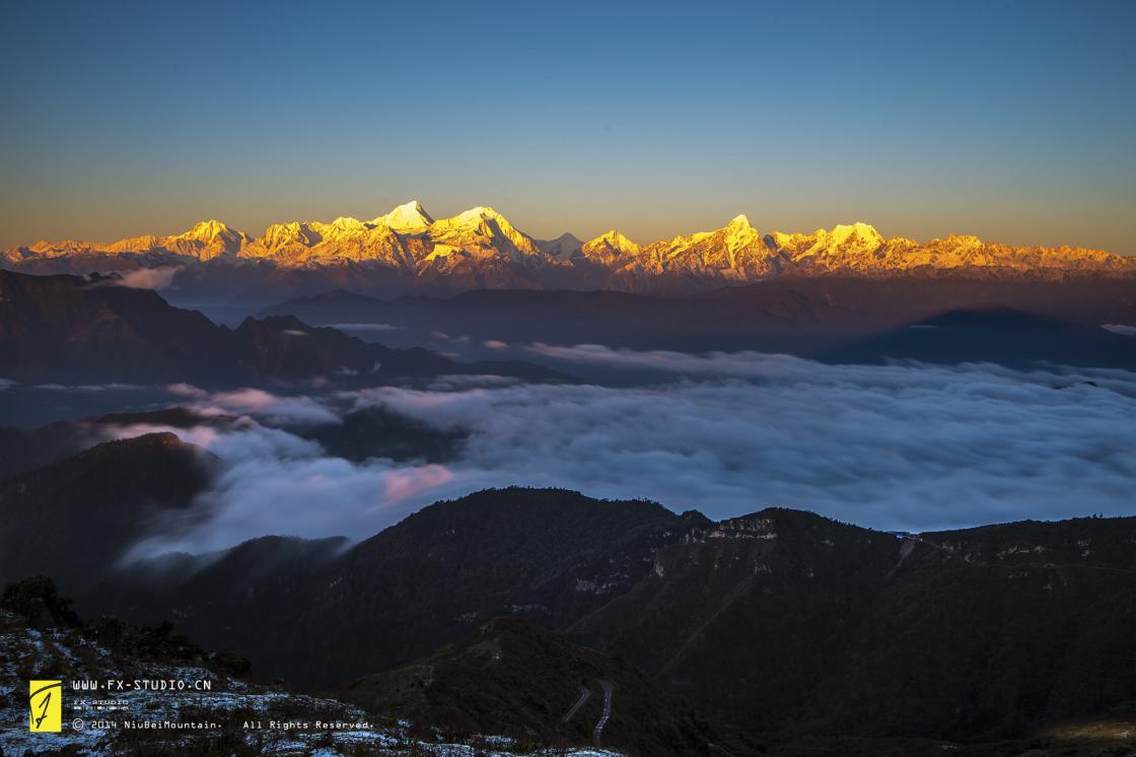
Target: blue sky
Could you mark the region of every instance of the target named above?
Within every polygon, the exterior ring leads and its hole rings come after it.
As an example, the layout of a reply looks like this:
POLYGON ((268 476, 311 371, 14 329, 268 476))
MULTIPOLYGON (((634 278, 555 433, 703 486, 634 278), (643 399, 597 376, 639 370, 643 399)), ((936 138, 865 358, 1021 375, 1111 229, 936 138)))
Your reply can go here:
POLYGON ((720 225, 741 211, 761 230, 806 230, 859 219, 876 224, 883 233, 925 238, 957 231, 1020 244, 1077 244, 1136 254, 1136 2, 989 2, 975 3, 584 3, 225 3, 209 4, 6 2, 0 7, 5 31, 0 162, 0 246, 61 237, 105 239, 177 231, 210 216, 255 234, 272 221, 377 215, 414 196, 437 216, 488 203, 534 236, 593 235, 613 226, 642 241, 720 225))

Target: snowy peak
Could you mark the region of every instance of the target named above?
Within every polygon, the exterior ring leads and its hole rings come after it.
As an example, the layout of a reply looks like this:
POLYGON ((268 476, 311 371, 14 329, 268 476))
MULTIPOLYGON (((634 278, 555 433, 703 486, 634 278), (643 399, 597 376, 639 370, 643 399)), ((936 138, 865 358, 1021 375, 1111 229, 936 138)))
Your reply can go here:
POLYGON ((1016 247, 961 234, 920 242, 900 237, 886 238, 872 225, 859 221, 803 233, 772 232, 762 236, 743 213, 718 228, 641 245, 612 229, 584 243, 569 233, 539 243, 490 206, 479 205, 450 217, 435 220, 417 200, 411 200, 368 222, 345 216, 331 222, 295 221, 270 225, 256 240, 216 219, 200 221, 184 232, 169 236, 144 235, 108 243, 75 241, 43 242, 6 251, 2 257, 14 266, 27 270, 66 270, 72 258, 75 270, 115 270, 123 264, 112 259, 145 255, 129 265, 185 264, 195 261, 250 259, 280 268, 327 268, 352 265, 372 270, 391 270, 426 283, 449 280, 459 287, 566 285, 570 286, 651 288, 657 280, 661 285, 698 286, 757 281, 786 274, 804 276, 834 273, 871 276, 906 275, 940 271, 974 272, 983 269, 1025 273, 1043 271, 1054 277, 1086 272, 1136 277, 1136 260, 1098 250, 1064 247, 1016 247))
POLYGON ((429 228, 429 235, 434 241, 460 248, 469 248, 476 253, 483 253, 489 248, 504 252, 506 256, 514 259, 539 253, 539 248, 532 238, 516 229, 506 218, 491 207, 477 206, 452 217, 438 220, 429 228))
POLYGON ((151 248, 165 249, 204 260, 212 259, 223 255, 228 256, 236 255, 246 243, 250 241, 247 235, 231 228, 216 219, 209 219, 197 223, 187 231, 161 239, 152 237, 140 237, 124 246, 133 251, 143 251, 141 242, 145 241, 151 248))
POLYGON ((831 244, 837 247, 843 247, 854 246, 860 249, 876 249, 883 245, 885 238, 872 226, 862 222, 856 222, 848 225, 836 225, 829 234, 831 244))
POLYGON ((495 220, 499 221, 505 220, 503 216, 490 206, 476 206, 462 212, 448 220, 457 225, 467 226, 471 227, 476 226, 486 221, 495 220))
POLYGON ((886 248, 889 243, 872 225, 860 222, 849 224, 839 224, 831 230, 819 229, 810 234, 775 232, 765 237, 766 244, 790 257, 794 262, 821 266, 826 269, 841 268, 862 268, 875 265, 875 256, 886 248))
POLYGON ((197 223, 186 232, 166 238, 172 240, 179 240, 209 244, 217 242, 228 245, 233 244, 239 245, 241 241, 248 238, 243 232, 235 231, 222 222, 215 219, 209 219, 197 223))
POLYGON ((583 244, 581 248, 581 254, 586 259, 614 269, 625 268, 629 266, 634 266, 641 256, 642 248, 634 242, 614 229, 612 229, 583 244))
POLYGON ((728 281, 753 280, 779 274, 783 265, 777 253, 769 248, 745 215, 737 215, 724 226, 711 231, 699 232, 686 236, 678 236, 666 242, 656 242, 642 248, 643 268, 656 275, 691 275, 721 279, 728 281))
POLYGON ((359 232, 365 230, 366 226, 363 222, 358 219, 351 217, 346 217, 342 216, 337 218, 326 226, 344 233, 359 232))
POLYGON ((289 245, 310 246, 320 241, 321 237, 307 223, 291 222, 270 225, 258 241, 266 250, 276 250, 289 245))
POLYGON ((764 250, 765 245, 756 229, 750 223, 746 215, 740 214, 730 221, 724 229, 725 235, 725 243, 728 250, 736 251, 748 248, 755 248, 760 247, 764 250))
POLYGON ((377 225, 384 225, 400 233, 414 233, 424 231, 435 221, 418 200, 412 200, 396 207, 386 214, 376 217, 371 223, 377 225))
POLYGON ((537 246, 541 251, 557 260, 567 260, 581 255, 582 241, 570 233, 565 233, 554 239, 537 241, 537 246))
POLYGON ((638 254, 641 249, 639 245, 616 230, 612 229, 585 243, 584 248, 586 252, 593 249, 605 248, 619 254, 638 254))

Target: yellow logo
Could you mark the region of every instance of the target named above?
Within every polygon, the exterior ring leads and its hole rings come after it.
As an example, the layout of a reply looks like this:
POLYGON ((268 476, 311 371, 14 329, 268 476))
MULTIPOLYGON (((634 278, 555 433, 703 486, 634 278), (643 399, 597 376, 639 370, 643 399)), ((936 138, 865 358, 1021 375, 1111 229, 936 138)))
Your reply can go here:
POLYGON ((29 724, 31 732, 60 732, 62 728, 62 681, 33 680, 29 682, 30 686, 29 702, 30 718, 29 724))

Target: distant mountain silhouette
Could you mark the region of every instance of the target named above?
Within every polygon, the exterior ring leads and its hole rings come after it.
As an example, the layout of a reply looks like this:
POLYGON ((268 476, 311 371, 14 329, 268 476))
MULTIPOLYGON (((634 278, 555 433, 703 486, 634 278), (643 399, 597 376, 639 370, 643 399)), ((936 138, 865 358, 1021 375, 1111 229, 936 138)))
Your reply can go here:
POLYGON ((0 482, 0 500, 5 516, 0 529, 0 583, 38 574, 50 575, 72 592, 115 570, 115 563, 130 545, 148 533, 159 520, 167 527, 179 517, 191 517, 189 505, 209 481, 210 455, 184 443, 171 433, 156 433, 120 441, 107 442, 49 466, 0 482))
POLYGON ((57 462, 104 442, 115 428, 138 424, 179 428, 202 426, 226 427, 236 419, 231 416, 213 414, 205 415, 180 406, 160 410, 110 413, 90 418, 61 421, 32 429, 0 427, 0 480, 57 462))
POLYGON ((423 349, 395 350, 362 341, 332 329, 310 327, 294 317, 247 318, 235 331, 214 324, 200 313, 172 307, 154 292, 117 286, 115 279, 103 277, 33 276, 0 270, 0 369, 6 378, 26 382, 98 383, 109 382, 151 383, 188 382, 209 386, 262 383, 267 381, 324 379, 346 382, 396 379, 401 377, 461 373, 516 372, 528 378, 554 378, 553 372, 530 365, 497 363, 477 364, 459 363, 423 349))
POLYGON ((109 382, 238 381, 256 375, 255 365, 229 330, 217 327, 200 313, 173 308, 152 291, 112 286, 113 281, 102 278, 87 279, 74 276, 39 277, 0 271, 0 363, 7 378, 33 382, 44 381, 96 383, 109 382))
MULTIPOLYGON (((1082 325, 1083 331, 1054 332, 1055 323, 1036 325, 1065 339, 1084 338, 1097 346, 1090 350, 1064 349, 1059 353, 1071 360, 1124 364, 1127 357, 1108 356, 1107 344, 1123 354, 1136 340, 1121 343, 1114 334, 1094 339, 1102 323, 1136 324, 1136 282, 1125 280, 1075 281, 1059 282, 962 278, 862 279, 832 277, 820 279, 782 279, 684 297, 607 292, 547 291, 474 291, 448 298, 410 297, 381 300, 341 291, 285 302, 267 309, 268 314, 290 313, 310 323, 384 323, 400 328, 394 334, 405 343, 429 341, 432 332, 471 336, 474 340, 503 339, 512 343, 596 344, 637 349, 665 349, 691 352, 753 350, 827 359, 830 354, 950 312, 1007 309, 1043 319, 1082 325)), ((865 345, 864 359, 876 360, 865 345)))
POLYGON ((839 362, 863 363, 899 359, 935 363, 988 362, 1019 367, 1045 362, 1057 364, 1136 369, 1136 339, 1112 333, 1101 328, 1066 322, 1002 308, 989 309, 952 311, 899 329, 841 346, 821 354, 821 359, 839 362))

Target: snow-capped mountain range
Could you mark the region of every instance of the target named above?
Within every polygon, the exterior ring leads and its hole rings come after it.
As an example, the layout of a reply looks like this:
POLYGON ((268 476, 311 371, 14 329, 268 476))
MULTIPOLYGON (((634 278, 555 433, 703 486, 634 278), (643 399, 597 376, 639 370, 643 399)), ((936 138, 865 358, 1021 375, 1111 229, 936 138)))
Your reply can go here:
POLYGON ((202 221, 183 233, 164 237, 150 235, 103 243, 68 240, 13 248, 4 253, 4 265, 19 270, 95 270, 163 266, 262 264, 288 271, 347 268, 388 272, 413 281, 437 282, 452 279, 458 287, 585 285, 625 289, 649 288, 651 281, 721 284, 750 282, 785 275, 845 274, 871 276, 981 270, 1049 276, 1080 274, 1136 275, 1136 260, 1099 250, 1068 247, 1016 247, 957 234, 923 243, 901 237, 884 238, 873 226, 860 222, 807 233, 760 232, 741 214, 719 229, 639 245, 614 229, 585 242, 568 233, 552 240, 538 240, 519 230, 492 207, 477 206, 449 218, 434 219, 418 201, 410 201, 368 221, 343 216, 329 223, 314 221, 273 224, 255 238, 215 220, 202 221))

